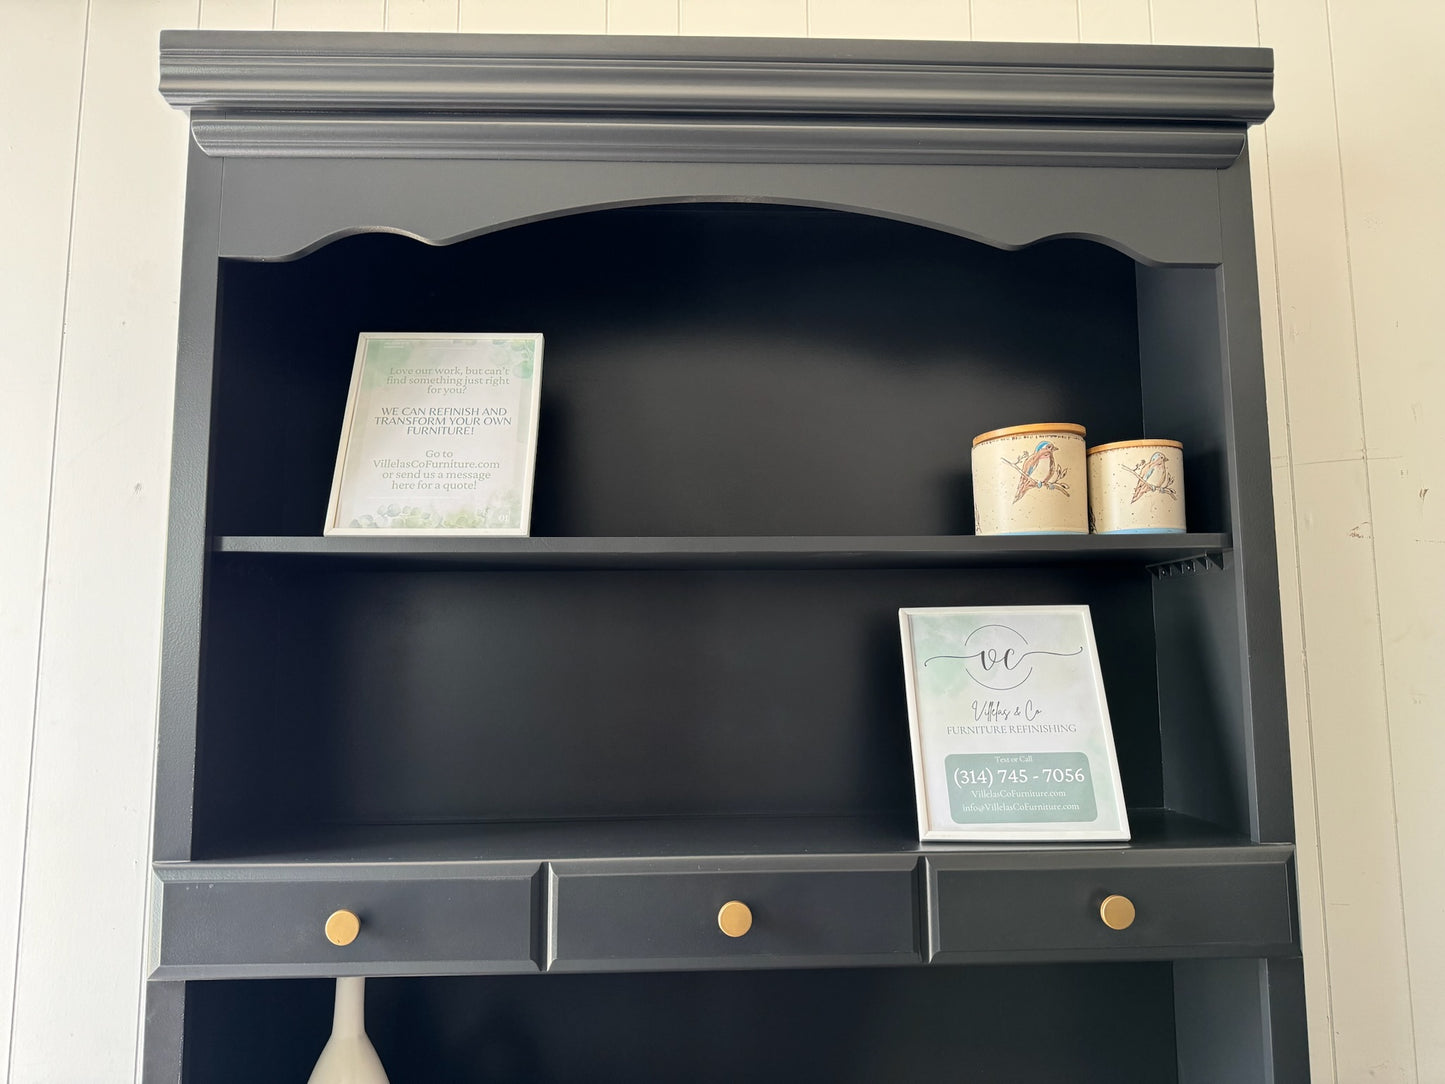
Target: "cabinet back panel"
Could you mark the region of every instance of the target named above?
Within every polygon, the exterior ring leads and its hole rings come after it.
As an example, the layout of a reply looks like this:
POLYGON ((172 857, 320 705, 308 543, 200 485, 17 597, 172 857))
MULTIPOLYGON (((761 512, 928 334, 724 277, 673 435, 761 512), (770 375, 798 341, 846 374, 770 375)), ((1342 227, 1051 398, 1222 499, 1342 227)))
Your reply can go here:
POLYGON ((211 530, 223 534, 317 534, 324 518, 358 331, 543 332, 546 338, 532 533, 542 535, 930 534, 972 532, 971 438, 986 430, 1027 421, 1075 421, 1087 426, 1091 442, 1138 437, 1143 421, 1134 263, 1102 245, 1070 239, 1010 253, 927 228, 842 212, 725 204, 615 210, 543 221, 441 248, 382 233, 345 238, 293 263, 223 262, 211 530))
MULTIPOLYGON (((829 1081, 845 1084, 940 1080, 1122 1084, 1166 1084, 1177 1079, 1171 964, 953 968, 949 967, 608 975, 562 975, 370 980, 367 989, 367 1030, 392 1080, 422 1082, 486 1081, 490 1084, 642 1084, 653 1081, 829 1081)), ((302 1081, 329 1034, 332 986, 328 981, 190 982, 187 991, 187 1082, 302 1081)))
POLYGON ((198 750, 197 855, 205 855, 236 834, 321 824, 747 813, 843 815, 912 809, 912 776, 897 613, 899 606, 1085 603, 1092 607, 1127 799, 1135 806, 1161 804, 1160 757, 1150 582, 1143 569, 1114 566, 992 571, 606 572, 323 571, 299 564, 260 572, 253 561, 230 559, 213 564, 204 703, 198 750))

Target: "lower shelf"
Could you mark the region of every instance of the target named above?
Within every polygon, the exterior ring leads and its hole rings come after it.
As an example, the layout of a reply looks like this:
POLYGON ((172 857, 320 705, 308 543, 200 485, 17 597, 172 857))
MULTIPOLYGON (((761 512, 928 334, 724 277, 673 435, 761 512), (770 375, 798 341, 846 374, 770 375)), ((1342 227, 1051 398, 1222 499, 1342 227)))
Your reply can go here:
POLYGON ((783 968, 955 962, 1044 962, 1298 955, 1293 903, 1293 848, 1286 844, 1253 844, 1172 814, 1134 813, 1135 842, 1125 845, 924 847, 897 825, 844 818, 722 818, 704 823, 628 822, 393 828, 390 843, 373 834, 345 846, 229 861, 159 863, 153 979, 783 968), (353 943, 338 947, 324 936, 325 921, 337 909, 356 913, 362 930, 353 943), (718 912, 731 899, 751 907, 754 925, 744 936, 729 937, 719 929, 718 912), (1126 929, 1110 929, 1100 918, 1100 904, 1110 894, 1129 897, 1138 915, 1126 929), (444 834, 452 848, 434 847, 444 834))
POLYGON ((370 862, 545 861, 606 858, 785 856, 796 854, 846 855, 864 853, 921 854, 960 853, 998 854, 1013 851, 1032 854, 1102 850, 1249 846, 1244 836, 1166 809, 1129 809, 1132 841, 1122 844, 957 844, 921 844, 913 811, 872 815, 830 816, 725 815, 426 823, 349 823, 236 838, 205 857, 223 864, 271 865, 370 862))
MULTIPOLYGON (((912 1081, 1069 1082, 1073 1084, 1166 1084, 1177 1079, 1175 976, 1169 963, 981 969, 949 968, 369 980, 366 987, 367 1031, 392 1081, 485 1081, 489 1084, 645 1084, 827 1081, 842 1084, 912 1081)), ((330 1031, 332 983, 304 981, 188 983, 185 998, 185 1081, 221 1084, 304 1080, 330 1031)), ((1242 1072, 1227 1079, 1252 1082, 1256 1076, 1242 1072)))

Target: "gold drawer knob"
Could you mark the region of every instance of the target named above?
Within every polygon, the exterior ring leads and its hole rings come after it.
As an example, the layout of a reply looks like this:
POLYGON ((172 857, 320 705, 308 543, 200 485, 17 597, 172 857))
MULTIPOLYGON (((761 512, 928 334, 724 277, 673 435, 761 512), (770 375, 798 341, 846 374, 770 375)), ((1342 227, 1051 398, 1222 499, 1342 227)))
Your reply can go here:
POLYGON ((1136 917, 1136 907, 1129 898, 1118 894, 1105 897, 1100 906, 1100 917, 1106 926, 1114 930, 1125 930, 1132 925, 1136 917))
POLYGON ((718 913, 718 926, 725 935, 734 938, 740 937, 749 932, 753 921, 751 909, 741 901, 733 900, 723 904, 718 913))
POLYGON ((351 944, 359 934, 360 921, 357 915, 351 911, 342 909, 330 915, 325 924, 326 937, 332 944, 343 947, 351 944))

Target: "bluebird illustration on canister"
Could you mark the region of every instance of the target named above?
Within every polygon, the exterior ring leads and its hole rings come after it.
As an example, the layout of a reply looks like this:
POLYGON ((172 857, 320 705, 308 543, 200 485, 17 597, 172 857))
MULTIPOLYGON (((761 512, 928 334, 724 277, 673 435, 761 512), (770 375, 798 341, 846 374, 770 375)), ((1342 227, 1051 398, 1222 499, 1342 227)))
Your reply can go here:
POLYGON ((1019 460, 1008 464, 1021 474, 1013 499, 1015 504, 1027 491, 1038 489, 1052 489, 1068 494, 1068 486, 1061 480, 1067 475, 1067 469, 1059 467, 1055 460, 1056 445, 1047 440, 1041 440, 1033 451, 1021 456, 1019 460))
POLYGON ((1155 451, 1146 461, 1142 461, 1133 468, 1123 467, 1137 478, 1130 504, 1135 503, 1148 493, 1161 493, 1173 497, 1177 497, 1173 487, 1174 479, 1168 468, 1168 460, 1163 452, 1155 451))

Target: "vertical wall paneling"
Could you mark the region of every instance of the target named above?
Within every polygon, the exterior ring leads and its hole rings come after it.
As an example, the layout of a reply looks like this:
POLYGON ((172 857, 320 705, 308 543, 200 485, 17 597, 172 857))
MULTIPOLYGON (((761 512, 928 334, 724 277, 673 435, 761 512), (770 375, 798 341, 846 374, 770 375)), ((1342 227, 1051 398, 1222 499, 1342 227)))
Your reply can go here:
MULTIPOLYGON (((1373 509, 1372 526, 1376 550, 1381 632, 1385 646, 1385 681, 1391 744, 1404 925, 1418 1079, 1421 1083, 1445 1080, 1445 885, 1445 864, 1441 860, 1441 765, 1445 763, 1445 737, 1441 731, 1442 688, 1440 659, 1445 656, 1445 630, 1438 614, 1438 600, 1445 598, 1445 528, 1436 497, 1445 483, 1431 447, 1423 463, 1411 456, 1370 458, 1366 465, 1373 509)), ((1439 372, 1420 390, 1437 414, 1444 399, 1439 372)), ((1406 415, 1404 426, 1424 428, 1421 423, 1406 415)), ((1421 445, 1428 443, 1423 433, 1415 434, 1421 445)))
POLYGON ((455 31, 459 24, 459 0, 386 0, 384 13, 385 29, 402 32, 440 32, 455 31))
MULTIPOLYGON (((1330 979, 1317 825, 1313 730, 1306 665, 1292 447, 1279 305, 1279 271, 1272 195, 1275 182, 1269 168, 1269 126, 1250 130, 1252 186, 1254 197, 1261 306, 1261 325, 1269 422, 1283 644, 1295 809, 1298 890, 1312 1077, 1321 1080, 1334 1080, 1330 979)), ((1157 40, 1205 44, 1254 46, 1261 44, 1256 0, 1229 0, 1220 4, 1200 5, 1174 0, 1151 0, 1151 20, 1157 40)))
POLYGON ((287 30, 360 30, 369 31, 382 29, 384 0, 275 0, 275 28, 287 30))
POLYGON ((95 1, 90 11, 79 129, 66 325, 61 364, 23 906, 20 926, 10 1079, 19 1082, 128 1080, 135 1070, 155 725, 157 661, 186 126, 155 92, 159 29, 196 25, 197 0, 137 4, 95 1))
POLYGON ((1441 419, 1438 339, 1439 259, 1431 242, 1445 235, 1445 210, 1440 201, 1440 177, 1445 174, 1445 143, 1434 128, 1445 99, 1445 76, 1439 71, 1438 52, 1445 35, 1445 11, 1435 5, 1421 6, 1411 22, 1384 9, 1345 0, 1330 5, 1330 41, 1341 158, 1341 173, 1358 340, 1365 443, 1369 457, 1413 456, 1426 449, 1416 441, 1441 419), (1394 78, 1381 79, 1377 57, 1390 56, 1394 78), (1400 168, 1381 168, 1401 147, 1409 147, 1400 168), (1426 120, 1433 126, 1424 134, 1416 128, 1426 120))
POLYGON ((1079 28, 1081 41, 1100 43, 1151 43, 1152 33, 1149 0, 1079 0, 1079 28))
POLYGON ((647 35, 662 35, 677 34, 679 25, 679 6, 677 0, 607 0, 606 9, 607 32, 612 34, 647 35))
POLYGON ((693 35, 800 37, 808 35, 808 0, 679 0, 679 29, 682 34, 693 35))
POLYGON ((1349 281, 1327 25, 1323 5, 1316 0, 1259 0, 1260 44, 1274 48, 1277 73, 1275 87, 1276 109, 1269 122, 1269 166, 1274 198, 1274 230, 1280 254, 1279 281, 1280 316, 1284 330, 1284 362, 1291 371, 1291 441, 1296 462, 1309 463, 1360 457, 1363 449, 1349 281), (1292 363, 1300 368, 1296 379, 1292 363))
POLYGON ((1441 364, 1439 242, 1445 235, 1445 209, 1440 198, 1440 177, 1445 174, 1445 144, 1440 135, 1440 118, 1445 109, 1445 77, 1437 58, 1445 33, 1445 11, 1437 4, 1379 5, 1353 0, 1331 0, 1328 11, 1356 333, 1381 629, 1417 1073, 1421 1082, 1445 1080, 1445 865, 1441 860, 1441 765, 1445 765, 1445 734, 1440 725, 1445 699, 1441 676, 1445 631, 1438 609, 1445 596, 1445 485, 1440 435, 1445 429, 1445 365, 1441 364), (1382 76, 1382 58, 1388 58, 1389 72, 1382 76))
MULTIPOLYGON (((1357 357, 1352 280, 1335 112, 1335 67, 1325 6, 1312 0, 1257 0, 1260 43, 1276 48, 1276 111, 1269 124, 1268 142, 1282 353, 1293 469, 1310 733, 1313 761, 1335 1071, 1338 1079, 1415 1080, 1414 1053, 1389 724, 1387 718, 1380 601, 1374 582, 1379 558, 1361 418, 1360 366, 1374 361, 1357 357), (1393 779, 1389 788, 1364 785, 1371 778, 1393 779)), ((1372 169, 1385 169, 1399 149, 1372 160, 1372 169)), ((1374 72, 1389 61, 1384 50, 1373 56, 1374 72)), ((1397 286, 1398 263, 1388 273, 1397 286)))
POLYGON ((1079 40, 1079 8, 1075 0, 971 0, 972 32, 975 40, 1016 41, 1048 41, 1067 42, 1079 40))
POLYGON ((891 38, 921 40, 967 40, 972 36, 969 4, 964 0, 895 0, 885 5, 872 0, 808 0, 809 34, 815 38, 891 38))
POLYGON ((1390 753, 1383 707, 1384 693, 1366 482, 1366 465, 1360 458, 1339 462, 1295 463, 1294 473, 1305 647, 1308 670, 1326 935, 1328 939, 1335 1063, 1338 1080, 1415 1081, 1393 804, 1392 787, 1369 782, 1391 779, 1390 753))
POLYGON ((1312 731, 1310 725, 1308 678, 1303 637, 1292 465, 1286 463, 1272 468, 1277 542, 1280 559, 1280 598, 1287 707, 1290 723, 1290 746, 1295 808, 1297 885, 1312 1081, 1335 1081, 1333 1054, 1329 959, 1324 912, 1312 731))
POLYGON ((1207 4, 1195 0, 1150 0, 1153 40, 1155 44, 1257 45, 1257 17, 1255 0, 1211 0, 1207 4))
POLYGON ((1304 650, 1293 475, 1288 426, 1288 404, 1277 299, 1278 287, 1268 160, 1268 131, 1257 127, 1249 135, 1261 306, 1261 326, 1268 412, 1282 631, 1295 810, 1300 921, 1313 1079, 1333 1080, 1328 961, 1321 886, 1314 778, 1314 758, 1304 650))
POLYGON ((604 33, 606 29, 606 0, 460 0, 460 26, 463 31, 506 33, 604 33))
POLYGON ((7 528, 0 535, 0 779, 0 1077, 9 1054, 29 796, 53 446, 65 306, 68 241, 86 23, 87 0, 37 4, 19 0, 0 1, 0 103, 26 101, 27 109, 0 108, 0 153, 6 161, 25 161, 25 168, 0 168, 0 207, 25 209, 6 216, 5 245, 0 251, 0 329, 0 402, 6 417, 0 428, 0 506, 6 510, 7 528))
POLYGON ((260 30, 272 28, 276 0, 201 0, 199 14, 199 26, 204 29, 229 30, 260 30))

